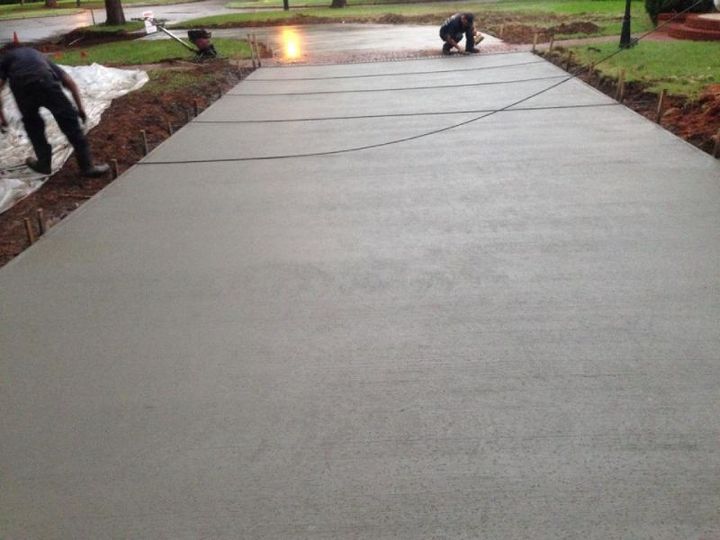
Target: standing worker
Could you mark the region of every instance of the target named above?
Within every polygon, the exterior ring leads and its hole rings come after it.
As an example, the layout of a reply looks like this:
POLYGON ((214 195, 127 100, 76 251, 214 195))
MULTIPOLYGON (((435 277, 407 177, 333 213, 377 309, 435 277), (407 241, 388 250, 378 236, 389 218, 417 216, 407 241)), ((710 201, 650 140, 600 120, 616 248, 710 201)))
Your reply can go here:
POLYGON ((465 52, 470 53, 480 53, 479 49, 475 48, 474 33, 474 18, 473 13, 457 13, 453 15, 444 22, 439 31, 440 38, 445 42, 442 50, 444 55, 449 55, 452 49, 456 48, 458 52, 462 52, 459 44, 464 34, 466 41, 465 52))
MULTIPOLYGON (((109 166, 105 164, 93 165, 89 145, 79 122, 85 123, 87 119, 81 100, 77 85, 67 73, 36 50, 16 44, 8 44, 3 49, 3 53, 0 57, 0 91, 7 80, 14 96, 25 128, 37 158, 27 158, 26 165, 38 173, 49 175, 52 171, 52 150, 45 135, 45 123, 39 113, 40 107, 45 107, 52 113, 60 128, 74 148, 81 175, 89 177, 100 177, 109 171, 109 166), (77 111, 63 91, 63 86, 70 91, 77 106, 77 111)), ((2 104, 0 100, 0 126, 7 127, 7 122, 2 111, 2 104)))

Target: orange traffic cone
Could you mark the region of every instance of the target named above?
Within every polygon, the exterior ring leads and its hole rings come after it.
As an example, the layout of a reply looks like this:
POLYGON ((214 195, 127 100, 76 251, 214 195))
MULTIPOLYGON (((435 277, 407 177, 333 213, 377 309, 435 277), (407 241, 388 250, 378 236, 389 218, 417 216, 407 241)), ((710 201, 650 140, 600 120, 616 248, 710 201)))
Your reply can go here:
POLYGON ((18 45, 20 44, 18 37, 16 32, 13 32, 13 44, 18 45))

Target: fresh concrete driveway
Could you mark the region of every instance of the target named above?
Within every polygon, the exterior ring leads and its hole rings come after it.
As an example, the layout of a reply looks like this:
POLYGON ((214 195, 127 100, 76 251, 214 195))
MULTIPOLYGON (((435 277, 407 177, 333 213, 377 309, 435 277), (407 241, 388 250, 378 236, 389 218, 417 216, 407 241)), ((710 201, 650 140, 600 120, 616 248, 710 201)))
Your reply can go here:
POLYGON ((0 411, 0 538, 567 538, 700 539, 720 536, 720 397, 720 163, 578 81, 561 83, 563 72, 527 53, 366 64, 261 69, 0 272, 0 411), (500 109, 537 93, 514 108, 473 122, 485 110, 500 109))

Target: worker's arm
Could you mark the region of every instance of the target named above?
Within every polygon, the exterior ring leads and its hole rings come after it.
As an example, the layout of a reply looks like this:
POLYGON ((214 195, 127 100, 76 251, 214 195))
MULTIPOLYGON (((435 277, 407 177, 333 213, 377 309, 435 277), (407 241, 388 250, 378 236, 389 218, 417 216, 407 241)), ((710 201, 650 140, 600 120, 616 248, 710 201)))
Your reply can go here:
POLYGON ((76 104, 78 110, 78 114, 82 122, 85 123, 87 119, 87 117, 83 107, 78 87, 74 80, 66 73, 62 70, 61 80, 62 84, 70 91, 76 104))
POLYGON ((4 131, 8 124, 3 112, 2 94, 2 90, 5 84, 5 80, 0 79, 0 130, 4 131))
POLYGON ((447 40, 447 41, 451 46, 451 48, 458 48, 456 49, 460 52, 462 52, 459 42, 456 42, 452 37, 448 37, 447 40))

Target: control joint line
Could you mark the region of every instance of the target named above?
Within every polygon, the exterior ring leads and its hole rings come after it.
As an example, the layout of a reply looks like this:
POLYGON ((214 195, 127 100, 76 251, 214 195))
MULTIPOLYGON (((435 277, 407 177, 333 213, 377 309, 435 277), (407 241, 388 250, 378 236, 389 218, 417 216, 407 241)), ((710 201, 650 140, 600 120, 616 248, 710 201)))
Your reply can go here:
POLYGON ((519 107, 511 109, 484 109, 449 111, 440 111, 405 113, 397 113, 369 115, 343 116, 315 117, 309 117, 293 119, 269 119, 247 120, 195 120, 190 124, 253 124, 276 123, 311 122, 322 121, 338 121, 368 119, 396 118, 426 116, 436 116, 453 115, 506 112, 517 112, 555 110, 620 106, 621 104, 617 102, 604 103, 531 107, 519 107))
POLYGON ((332 80, 343 79, 371 78, 384 77, 390 77, 435 74, 465 72, 490 70, 538 64, 543 64, 543 61, 530 61, 513 64, 507 64, 495 66, 488 66, 469 68, 464 68, 449 70, 424 71, 397 73, 368 74, 362 75, 347 75, 341 76, 319 77, 278 78, 277 79, 269 78, 254 78, 246 79, 242 82, 275 82, 298 81, 332 80))
POLYGON ((302 92, 274 93, 229 93, 225 96, 244 97, 262 97, 320 95, 336 94, 357 93, 392 92, 422 90, 429 90, 466 87, 491 86, 541 81, 557 79, 565 76, 563 75, 556 75, 542 77, 523 79, 504 81, 495 81, 475 83, 455 84, 429 86, 369 89, 340 90, 324 91, 302 92))

